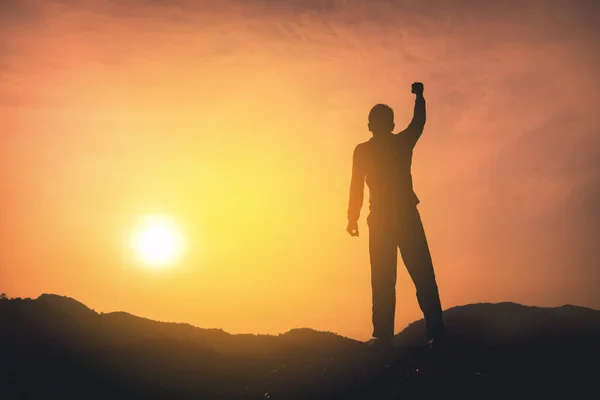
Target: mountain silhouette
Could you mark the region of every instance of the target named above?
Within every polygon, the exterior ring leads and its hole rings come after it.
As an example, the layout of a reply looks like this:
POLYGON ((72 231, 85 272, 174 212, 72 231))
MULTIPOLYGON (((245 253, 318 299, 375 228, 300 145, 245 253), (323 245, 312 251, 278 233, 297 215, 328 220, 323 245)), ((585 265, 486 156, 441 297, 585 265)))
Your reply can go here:
POLYGON ((424 342, 424 320, 416 321, 394 337, 396 348, 394 358, 382 360, 365 351, 363 343, 332 333, 303 328, 276 335, 230 334, 219 329, 201 329, 188 324, 153 321, 123 312, 99 313, 68 297, 45 294, 36 299, 0 299, 0 399, 40 398, 81 399, 153 398, 176 399, 306 399, 311 398, 374 399, 399 397, 408 383, 501 383, 538 384, 551 381, 567 383, 592 382, 600 371, 596 364, 600 353, 600 311, 569 305, 553 308, 530 307, 512 303, 482 303, 456 307, 443 311, 448 331, 446 347, 440 359, 432 359, 424 342))
MULTIPOLYGON (((587 308, 568 305, 553 308, 525 306, 515 303, 505 302, 503 303, 481 303, 455 307, 444 311, 444 317, 448 319, 447 328, 449 336, 455 340, 461 340, 488 346, 500 345, 533 344, 549 341, 566 340, 580 338, 584 336, 589 337, 600 334, 600 311, 587 308)), ((417 345, 424 344, 425 323, 422 319, 411 324, 395 337, 395 344, 400 345, 417 345)))

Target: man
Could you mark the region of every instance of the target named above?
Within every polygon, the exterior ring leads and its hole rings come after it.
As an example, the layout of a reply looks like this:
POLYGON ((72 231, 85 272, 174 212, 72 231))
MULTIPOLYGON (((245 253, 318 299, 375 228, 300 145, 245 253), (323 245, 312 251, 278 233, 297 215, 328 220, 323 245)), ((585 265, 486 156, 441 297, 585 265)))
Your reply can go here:
POLYGON ((419 200, 413 190, 411 167, 413 148, 423 131, 426 119, 425 102, 422 83, 416 81, 412 86, 412 93, 416 95, 413 118, 406 130, 395 134, 391 132, 395 129, 393 109, 384 104, 377 104, 371 109, 368 119, 368 127, 373 136, 369 141, 357 145, 354 151, 348 215, 347 231, 352 236, 359 236, 358 221, 363 201, 365 179, 370 191, 370 212, 367 218, 369 230, 369 248, 371 268, 373 337, 369 343, 377 348, 391 349, 394 332, 395 302, 395 289, 397 273, 397 252, 399 247, 403 261, 416 287, 418 302, 425 318, 430 346, 440 342, 444 327, 440 301, 430 253, 417 205, 419 200))

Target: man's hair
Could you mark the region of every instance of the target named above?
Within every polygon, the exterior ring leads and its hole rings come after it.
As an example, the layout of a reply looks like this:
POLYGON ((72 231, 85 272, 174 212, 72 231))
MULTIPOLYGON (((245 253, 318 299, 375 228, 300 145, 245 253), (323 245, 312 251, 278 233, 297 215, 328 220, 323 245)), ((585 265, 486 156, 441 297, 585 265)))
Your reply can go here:
POLYGON ((371 110, 369 114, 368 119, 369 123, 376 125, 386 124, 393 123, 394 119, 394 113, 392 108, 385 104, 376 104, 371 110))

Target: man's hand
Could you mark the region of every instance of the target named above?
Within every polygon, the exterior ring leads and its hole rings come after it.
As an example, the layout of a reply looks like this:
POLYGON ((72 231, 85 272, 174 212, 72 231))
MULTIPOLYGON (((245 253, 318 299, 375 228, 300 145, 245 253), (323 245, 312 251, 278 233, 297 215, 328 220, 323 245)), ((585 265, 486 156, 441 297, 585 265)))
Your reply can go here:
POLYGON ((424 88, 423 83, 419 82, 414 82, 412 85, 411 89, 411 93, 418 95, 416 96, 423 95, 424 88))
POLYGON ((349 222, 346 230, 350 235, 354 237, 358 237, 359 235, 358 223, 356 222, 349 222))

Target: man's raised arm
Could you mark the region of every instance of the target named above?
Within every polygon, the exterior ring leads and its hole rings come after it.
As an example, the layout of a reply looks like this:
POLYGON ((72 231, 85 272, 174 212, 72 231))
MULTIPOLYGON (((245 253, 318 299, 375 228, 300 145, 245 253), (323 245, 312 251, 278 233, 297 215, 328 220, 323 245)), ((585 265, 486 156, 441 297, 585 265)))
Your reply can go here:
POLYGON ((413 147, 420 137, 423 131, 426 120, 426 107, 425 100, 423 96, 423 84, 419 82, 416 82, 412 84, 411 92, 416 95, 413 118, 407 128, 403 131, 398 133, 401 135, 405 135, 413 147))
POLYGON ((358 225, 357 221, 358 221, 363 203, 364 195, 364 185, 366 173, 364 166, 364 156, 360 149, 360 144, 355 149, 353 155, 352 175, 351 180, 348 213, 348 222, 347 231, 352 236, 359 236, 358 225))

